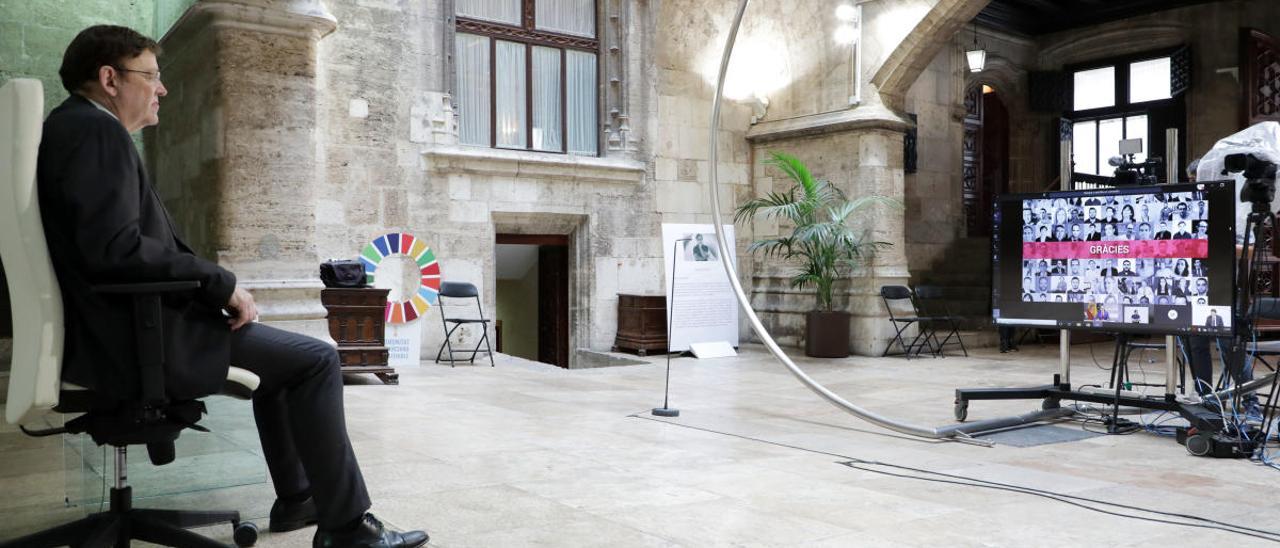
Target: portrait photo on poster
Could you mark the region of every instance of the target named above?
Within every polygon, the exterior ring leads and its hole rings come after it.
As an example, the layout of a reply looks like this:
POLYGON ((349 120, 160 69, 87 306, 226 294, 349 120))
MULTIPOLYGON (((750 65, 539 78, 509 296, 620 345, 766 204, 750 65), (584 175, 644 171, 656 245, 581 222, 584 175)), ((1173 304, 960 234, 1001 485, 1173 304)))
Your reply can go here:
POLYGON ((705 262, 710 262, 719 261, 721 255, 715 233, 696 233, 683 235, 683 238, 688 238, 683 243, 683 252, 680 259, 684 261, 705 262))

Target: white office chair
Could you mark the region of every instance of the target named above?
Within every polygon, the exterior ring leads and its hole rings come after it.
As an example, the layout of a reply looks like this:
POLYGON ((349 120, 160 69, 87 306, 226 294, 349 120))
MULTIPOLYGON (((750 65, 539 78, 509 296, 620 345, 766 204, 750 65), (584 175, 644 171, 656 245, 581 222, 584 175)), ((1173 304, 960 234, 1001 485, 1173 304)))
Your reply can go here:
MULTIPOLYGON (((0 545, 4 547, 73 546, 124 546, 133 539, 173 546, 224 546, 185 529, 230 521, 237 546, 250 546, 258 534, 253 524, 240 521, 238 512, 173 511, 132 508, 131 489, 126 483, 127 445, 144 443, 163 454, 167 442, 168 460, 172 459, 172 439, 152 443, 148 437, 156 430, 172 429, 173 439, 183 427, 149 425, 150 431, 125 435, 94 430, 94 421, 82 421, 88 429, 61 427, 34 431, 26 427, 44 424, 49 413, 82 413, 90 419, 101 413, 106 421, 118 419, 88 405, 90 391, 60 381, 64 339, 63 304, 44 236, 36 186, 37 153, 42 131, 43 93, 39 80, 14 78, 0 87, 0 255, 8 282, 13 318, 13 350, 5 420, 33 436, 88 432, 100 443, 116 447, 115 483, 111 491, 111 510, 0 545)), ((167 282, 159 284, 127 284, 102 287, 103 291, 133 295, 136 303, 159 303, 160 293, 199 287, 198 282, 167 282)), ((223 393, 246 400, 260 383, 257 375, 232 366, 223 393)), ((174 411, 167 407, 148 407, 144 410, 161 418, 174 411)))

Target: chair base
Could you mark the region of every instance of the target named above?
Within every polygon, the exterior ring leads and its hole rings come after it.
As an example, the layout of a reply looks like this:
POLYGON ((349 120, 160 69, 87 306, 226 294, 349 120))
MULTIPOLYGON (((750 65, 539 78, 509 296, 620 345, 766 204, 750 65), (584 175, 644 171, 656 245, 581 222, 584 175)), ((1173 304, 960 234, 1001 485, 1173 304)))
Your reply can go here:
POLYGON ((235 528, 234 537, 238 546, 251 546, 256 541, 257 531, 253 524, 240 521, 239 511, 187 511, 148 509, 135 509, 131 507, 131 488, 111 489, 111 509, 85 518, 0 544, 0 548, 30 548, 68 546, 88 548, 127 547, 134 540, 167 546, 177 546, 195 548, 226 548, 225 544, 187 530, 192 527, 200 527, 228 522, 235 528))

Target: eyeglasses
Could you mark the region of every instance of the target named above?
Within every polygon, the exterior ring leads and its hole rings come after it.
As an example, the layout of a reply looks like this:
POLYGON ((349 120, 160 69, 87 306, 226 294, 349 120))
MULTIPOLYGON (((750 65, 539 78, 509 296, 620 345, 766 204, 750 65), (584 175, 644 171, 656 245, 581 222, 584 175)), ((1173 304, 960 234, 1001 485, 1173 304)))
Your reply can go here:
POLYGON ((161 72, 158 70, 154 72, 130 69, 119 67, 112 67, 121 72, 127 72, 138 73, 144 75, 144 79, 153 83, 160 82, 161 78, 161 72))

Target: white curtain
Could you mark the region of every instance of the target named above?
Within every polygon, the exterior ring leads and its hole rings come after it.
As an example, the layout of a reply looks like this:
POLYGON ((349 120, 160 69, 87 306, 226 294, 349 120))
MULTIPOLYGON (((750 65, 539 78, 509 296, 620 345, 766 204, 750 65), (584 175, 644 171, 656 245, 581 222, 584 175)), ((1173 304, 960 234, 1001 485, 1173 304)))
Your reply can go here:
POLYGON ((526 99, 526 53, 524 44, 498 40, 496 45, 495 83, 496 107, 496 146, 507 148, 527 148, 526 133, 527 108, 526 99))
POLYGON ((506 23, 519 26, 521 23, 520 19, 521 11, 521 0, 456 0, 456 15, 470 17, 506 23))
POLYGON ((539 29, 589 37, 595 37, 595 5, 594 0, 540 0, 536 1, 535 17, 536 25, 539 29))
POLYGON ((457 95, 455 99, 455 109, 458 113, 459 121, 459 139, 462 144, 490 146, 490 53, 489 38, 481 36, 459 33, 456 36, 456 67, 457 95))
POLYGON ((556 48, 539 47, 535 46, 532 51, 533 79, 532 148, 545 151, 563 151, 561 101, 562 97, 561 82, 561 50, 556 48))
POLYGON ((566 56, 568 149, 570 153, 593 155, 598 154, 597 109, 597 97, 596 54, 571 50, 565 50, 566 56))

